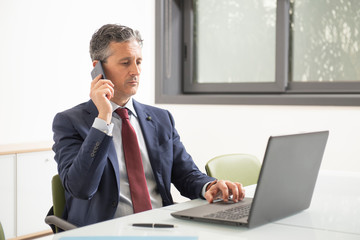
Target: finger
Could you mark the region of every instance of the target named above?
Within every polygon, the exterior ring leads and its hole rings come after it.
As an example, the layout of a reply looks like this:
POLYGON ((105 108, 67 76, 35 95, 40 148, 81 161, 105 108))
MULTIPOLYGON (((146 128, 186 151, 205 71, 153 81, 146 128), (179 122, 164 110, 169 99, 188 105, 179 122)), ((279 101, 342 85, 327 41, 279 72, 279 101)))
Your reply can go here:
POLYGON ((213 186, 215 187, 222 193, 222 197, 223 201, 227 202, 229 198, 229 189, 225 181, 221 180, 217 182, 218 183, 213 186))
POLYGON ((205 191, 205 196, 204 196, 206 200, 210 203, 212 203, 214 200, 214 198, 210 192, 211 191, 207 191, 206 193, 205 191))
POLYGON ((92 87, 95 88, 97 88, 101 86, 106 84, 112 87, 114 87, 114 85, 111 80, 105 79, 97 79, 95 78, 92 83, 92 87))
POLYGON ((113 94, 110 88, 107 88, 103 90, 105 96, 109 101, 113 96, 113 94))
POLYGON ((233 196, 233 200, 234 202, 238 202, 239 201, 240 189, 239 189, 237 184, 229 181, 226 181, 226 184, 229 189, 229 191, 232 195, 233 196))
POLYGON ((205 194, 205 198, 211 203, 216 200, 219 199, 221 199, 222 195, 222 193, 218 186, 217 187, 215 183, 214 185, 210 187, 210 188, 205 194))
POLYGON ((97 83, 102 77, 102 74, 97 75, 94 79, 93 78, 92 85, 93 85, 97 83))
POLYGON ((102 94, 106 96, 109 100, 113 97, 114 93, 114 88, 110 85, 106 83, 102 85, 96 90, 100 93, 98 94, 102 94))
POLYGON ((238 191, 238 196, 235 198, 239 201, 243 200, 245 196, 245 190, 242 184, 237 182, 233 183, 235 184, 238 191))
POLYGON ((113 84, 105 82, 104 84, 100 84, 100 85, 97 84, 91 89, 90 94, 91 99, 99 99, 104 97, 108 99, 109 101, 114 95, 114 91, 113 84))
MULTIPOLYGON (((245 190, 242 184, 237 182, 234 183, 238 192, 238 196, 237 194, 236 198, 239 202, 240 201, 244 199, 245 195, 245 190)), ((232 196, 235 198, 235 195, 232 196)))
POLYGON ((91 91, 94 92, 98 90, 103 90, 101 89, 108 88, 112 90, 110 91, 113 91, 114 85, 110 80, 99 79, 99 80, 94 79, 94 80, 91 85, 91 91))
POLYGON ((205 192, 205 196, 204 196, 206 200, 210 203, 211 203, 215 200, 218 195, 219 191, 218 192, 218 188, 215 187, 216 184, 212 186, 209 190, 205 192))
POLYGON ((240 194, 239 198, 240 196, 240 200, 243 200, 245 197, 245 189, 241 183, 237 183, 239 184, 240 194))
POLYGON ((95 77, 91 83, 91 89, 97 88, 102 85, 106 83, 113 87, 114 87, 114 85, 111 80, 106 79, 102 79, 102 74, 99 74, 99 75, 95 77))

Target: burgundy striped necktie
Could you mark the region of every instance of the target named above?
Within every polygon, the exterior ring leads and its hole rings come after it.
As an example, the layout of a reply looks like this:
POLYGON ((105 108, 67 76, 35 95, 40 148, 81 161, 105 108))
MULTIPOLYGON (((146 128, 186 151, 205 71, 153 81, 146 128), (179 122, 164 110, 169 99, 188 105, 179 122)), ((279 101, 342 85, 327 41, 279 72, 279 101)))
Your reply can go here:
POLYGON ((128 110, 125 108, 118 108, 115 112, 119 115, 122 120, 122 129, 121 131, 123 148, 130 190, 134 213, 136 213, 152 209, 150 198, 147 186, 141 157, 140 150, 137 139, 136 134, 129 120, 128 110))

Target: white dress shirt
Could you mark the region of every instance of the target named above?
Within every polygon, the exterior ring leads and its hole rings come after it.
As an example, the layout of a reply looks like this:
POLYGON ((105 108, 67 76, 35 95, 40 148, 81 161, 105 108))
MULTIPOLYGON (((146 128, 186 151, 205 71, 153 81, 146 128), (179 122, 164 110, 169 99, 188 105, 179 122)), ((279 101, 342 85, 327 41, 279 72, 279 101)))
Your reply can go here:
MULTIPOLYGON (((111 124, 107 125, 106 121, 96 118, 93 124, 93 127, 98 129, 113 137, 113 140, 119 164, 120 176, 120 200, 114 217, 120 217, 134 213, 132 205, 130 192, 122 144, 121 132, 122 122, 121 118, 119 117, 117 113, 113 112, 111 124)), ((125 106, 123 106, 129 110, 129 120, 136 133, 142 159, 146 181, 151 200, 152 208, 157 208, 162 207, 162 198, 157 190, 157 186, 150 162, 145 142, 137 116, 136 112, 133 106, 132 97, 125 106)), ((121 106, 111 102, 114 111, 121 106)))

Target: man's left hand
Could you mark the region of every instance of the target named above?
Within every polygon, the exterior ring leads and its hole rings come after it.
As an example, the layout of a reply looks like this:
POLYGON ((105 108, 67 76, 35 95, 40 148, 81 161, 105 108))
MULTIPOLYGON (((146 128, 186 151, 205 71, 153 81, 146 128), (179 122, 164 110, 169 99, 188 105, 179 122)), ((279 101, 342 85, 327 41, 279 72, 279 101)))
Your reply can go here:
POLYGON ((215 200, 221 198, 223 199, 226 203, 231 195, 233 196, 232 200, 234 201, 232 202, 237 202, 243 200, 245 196, 245 190, 242 185, 241 183, 228 181, 224 180, 219 180, 209 188, 205 193, 205 199, 210 203, 211 203, 215 200))

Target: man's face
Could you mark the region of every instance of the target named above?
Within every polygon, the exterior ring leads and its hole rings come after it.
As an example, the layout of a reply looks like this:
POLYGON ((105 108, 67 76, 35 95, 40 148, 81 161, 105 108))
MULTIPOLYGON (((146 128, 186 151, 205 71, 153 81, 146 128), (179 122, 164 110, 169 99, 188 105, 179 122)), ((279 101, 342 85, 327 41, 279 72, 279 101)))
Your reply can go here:
POLYGON ((103 66, 105 72, 106 78, 112 81, 114 85, 114 96, 112 100, 116 103, 121 103, 128 100, 132 96, 136 94, 139 84, 139 79, 141 71, 142 53, 141 48, 139 44, 135 39, 130 41, 120 43, 116 42, 111 42, 109 46, 111 54, 107 59, 103 66))

